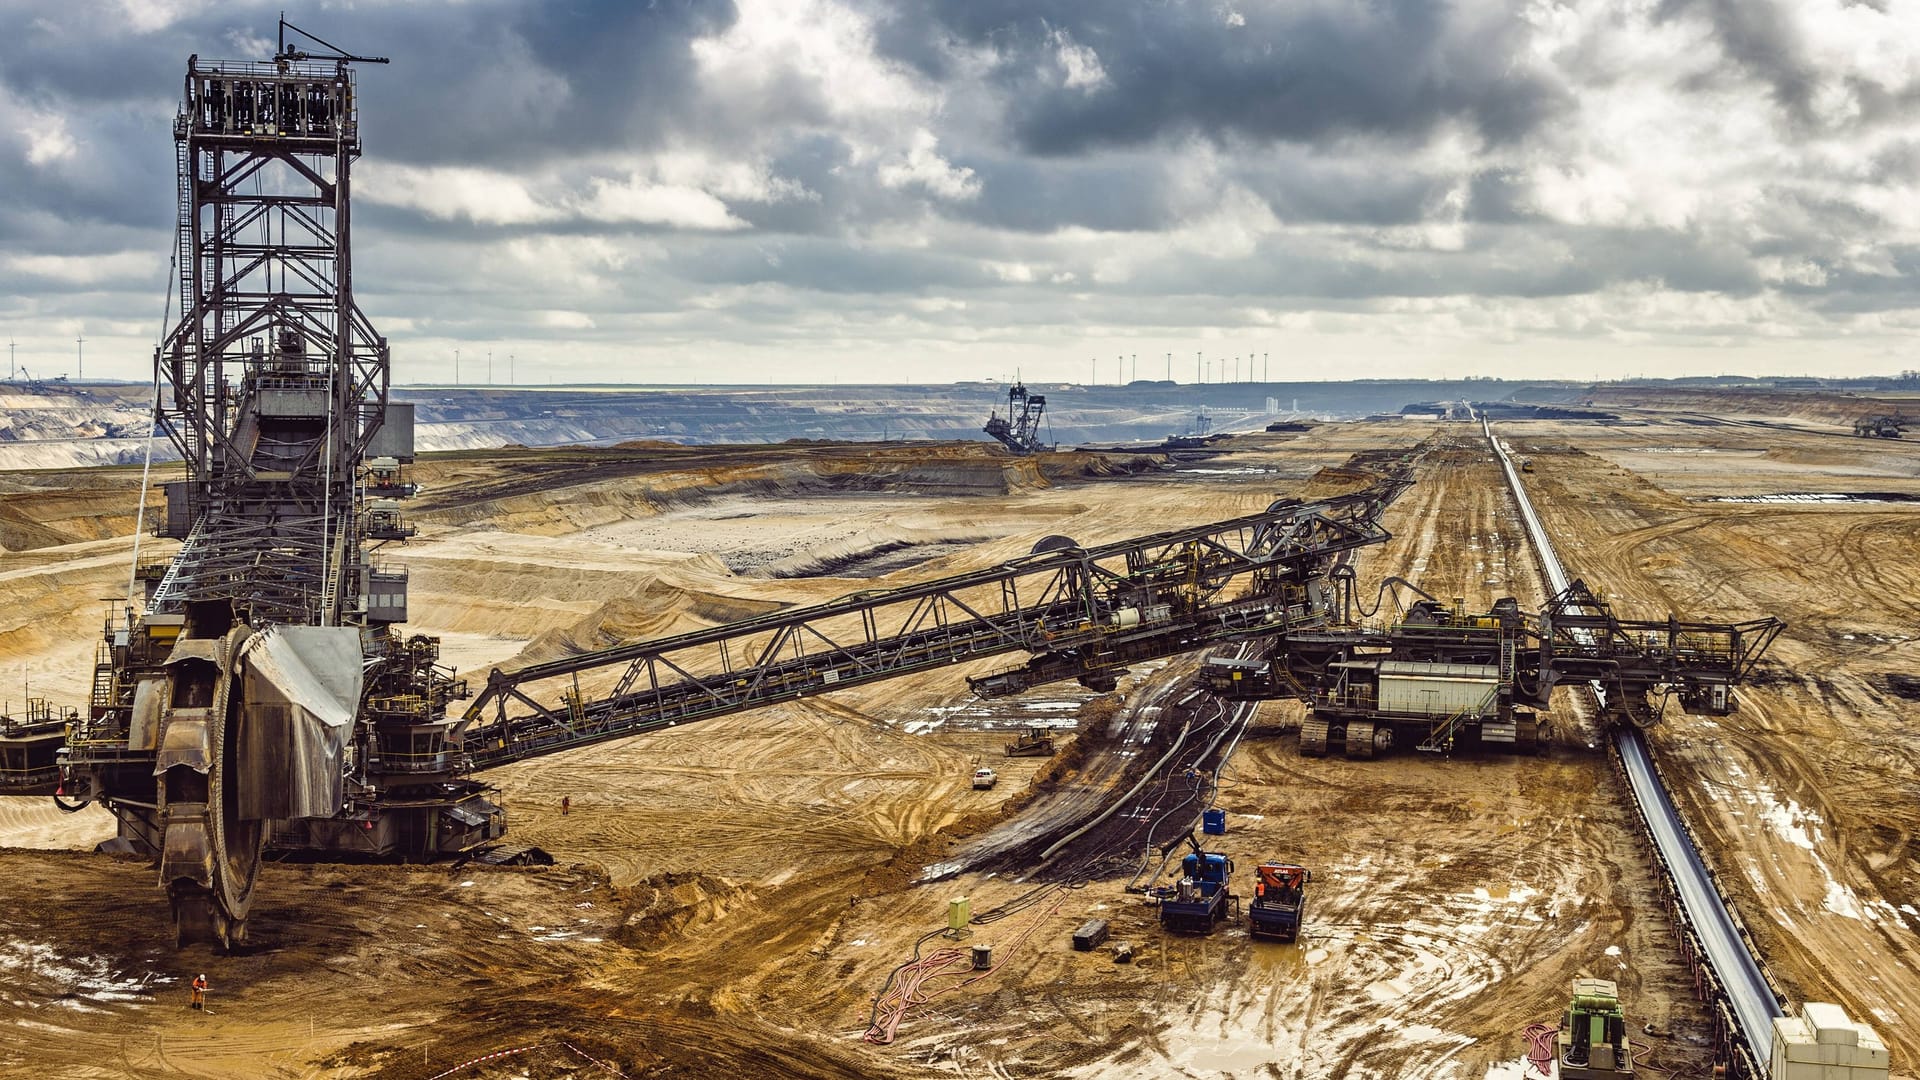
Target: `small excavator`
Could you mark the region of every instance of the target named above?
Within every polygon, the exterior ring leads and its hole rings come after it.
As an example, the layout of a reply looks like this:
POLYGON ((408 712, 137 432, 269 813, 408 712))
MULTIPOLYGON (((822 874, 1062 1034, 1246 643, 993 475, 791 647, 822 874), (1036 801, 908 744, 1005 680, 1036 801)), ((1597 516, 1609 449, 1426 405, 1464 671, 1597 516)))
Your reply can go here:
POLYGON ((1248 908, 1250 935, 1255 938, 1289 942, 1296 940, 1304 918, 1305 901, 1304 885, 1311 880, 1311 871, 1299 865, 1279 863, 1262 863, 1257 868, 1258 878, 1253 899, 1248 908))

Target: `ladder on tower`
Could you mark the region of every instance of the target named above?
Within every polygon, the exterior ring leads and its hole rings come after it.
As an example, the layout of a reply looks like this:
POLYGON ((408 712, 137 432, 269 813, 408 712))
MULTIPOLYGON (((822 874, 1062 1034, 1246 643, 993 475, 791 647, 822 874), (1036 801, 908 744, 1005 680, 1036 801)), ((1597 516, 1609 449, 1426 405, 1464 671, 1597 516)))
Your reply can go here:
POLYGON ((184 602, 186 590, 193 584, 207 548, 208 522, 213 515, 204 512, 197 521, 178 554, 174 557, 148 605, 149 613, 167 611, 170 607, 184 602))
POLYGON ((178 193, 176 266, 180 277, 180 294, 181 314, 183 319, 193 312, 198 301, 194 281, 194 271, 196 255, 194 240, 194 169, 193 152, 187 139, 181 138, 176 141, 176 160, 178 193))
POLYGON ((349 561, 347 557, 354 515, 349 512, 342 512, 339 516, 339 523, 330 556, 324 569, 324 581, 320 609, 318 613, 319 624, 325 626, 340 625, 336 606, 349 561))
MULTIPOLYGON (((176 158, 177 177, 176 268, 179 278, 180 323, 176 325, 174 347, 187 360, 189 377, 192 365, 199 360, 197 353, 198 334, 196 330, 199 300, 195 273, 198 257, 195 241, 196 203, 194 152, 185 136, 186 126, 192 118, 184 112, 177 121, 176 158)), ((176 437, 180 439, 189 469, 197 468, 201 446, 201 437, 197 424, 175 424, 176 437)))

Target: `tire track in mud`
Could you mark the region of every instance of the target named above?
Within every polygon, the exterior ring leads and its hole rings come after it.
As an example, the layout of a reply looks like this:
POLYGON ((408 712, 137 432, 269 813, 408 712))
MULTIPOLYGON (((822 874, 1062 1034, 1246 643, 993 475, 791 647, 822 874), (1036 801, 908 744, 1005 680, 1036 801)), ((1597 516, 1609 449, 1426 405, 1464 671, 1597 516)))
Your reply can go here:
MULTIPOLYGON (((1791 999, 1839 1000, 1857 1017, 1876 1025, 1893 1050, 1897 1067, 1918 1050, 1899 1018, 1920 1009, 1920 947, 1912 936, 1920 920, 1896 908, 1912 887, 1895 887, 1860 854, 1867 838, 1911 828, 1918 814, 1901 811, 1889 791, 1920 792, 1912 766, 1914 739, 1890 721, 1901 710, 1867 682, 1859 665, 1911 657, 1913 591, 1912 514, 1860 512, 1844 506, 1713 512, 1688 534, 1687 561, 1650 571, 1603 541, 1587 550, 1605 554, 1609 590, 1685 612, 1696 603, 1732 604, 1726 612, 1691 611, 1693 617, 1745 617, 1762 612, 1784 616, 1790 625, 1774 655, 1803 675, 1763 678, 1739 691, 1739 711, 1719 720, 1674 714, 1650 734, 1669 774, 1669 789, 1703 837, 1719 878, 1791 999), (1875 958, 1873 977, 1862 978, 1861 957, 1875 958)), ((1576 472, 1567 482, 1584 481, 1588 498, 1572 498, 1566 488, 1542 484, 1558 535, 1603 536, 1619 515, 1639 512, 1637 492, 1603 469, 1576 472)), ((1763 460, 1742 467, 1764 471, 1763 460)))
MULTIPOLYGON (((1653 905, 1654 885, 1601 755, 1565 748, 1548 759, 1437 759, 1408 754, 1367 762, 1298 758, 1290 739, 1243 745, 1220 801, 1234 823, 1223 848, 1243 864, 1274 857, 1313 866, 1305 940, 1297 946, 1252 942, 1236 919, 1203 944, 1175 939, 1168 946, 1194 958, 1184 973, 1212 967, 1172 996, 1173 1018, 1150 1022, 1153 1035, 1137 1044, 1148 1060, 1114 1058, 1114 1076, 1253 1074, 1281 1077, 1465 1077, 1518 1053, 1517 1028, 1558 1011, 1573 975, 1601 973, 1639 991, 1637 1015, 1694 1033, 1706 1028, 1658 921, 1637 914, 1653 905)), ((1425 499, 1397 502, 1388 524, 1396 539, 1362 562, 1363 579, 1399 572, 1441 596, 1491 601, 1493 587, 1535 603, 1543 592, 1491 454, 1435 438, 1418 472, 1425 499)))

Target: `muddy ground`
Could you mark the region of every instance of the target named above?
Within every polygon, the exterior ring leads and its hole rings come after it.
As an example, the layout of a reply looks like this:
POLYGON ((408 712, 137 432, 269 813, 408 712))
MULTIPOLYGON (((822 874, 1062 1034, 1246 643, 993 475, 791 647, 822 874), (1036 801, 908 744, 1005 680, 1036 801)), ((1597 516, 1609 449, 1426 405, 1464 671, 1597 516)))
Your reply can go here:
MULTIPOLYGON (((173 952, 153 871, 142 863, 49 848, 89 846, 106 828, 96 813, 63 819, 42 802, 0 805, 0 988, 0 1072, 56 1076, 696 1076, 1472 1077, 1521 1055, 1518 1030, 1561 1009, 1572 977, 1617 978, 1634 1025, 1653 1024, 1649 1075, 1705 1076, 1707 1028, 1659 907, 1646 852, 1598 739, 1559 709, 1560 739, 1542 758, 1301 759, 1294 748, 1297 706, 1268 703, 1222 772, 1220 801, 1243 891, 1255 862, 1278 857, 1314 867, 1307 933, 1299 945, 1253 944, 1237 921, 1209 938, 1167 938, 1119 877, 1059 888, 1003 871, 915 886, 927 867, 1022 823, 1030 786, 1070 785, 1136 748, 1110 730, 1192 669, 1193 657, 1140 672, 1112 696, 1052 686, 1009 701, 971 702, 960 667, 497 769, 515 839, 555 853, 553 869, 276 865, 265 871, 251 951, 233 957, 173 952), (961 894, 980 912, 1005 912, 961 944, 994 945, 995 969, 907 1014, 891 1046, 862 1042, 877 993, 961 894), (1000 756, 1008 731, 1040 721, 1080 735, 1061 763, 1000 756), (1138 950, 1132 965, 1068 948, 1071 929, 1097 915, 1138 950), (187 1011, 185 981, 204 969, 214 988, 209 1012, 187 1011), (976 760, 1003 770, 994 792, 970 790, 976 760)), ((387 553, 412 571, 412 630, 440 634, 462 670, 659 634, 1001 561, 1058 532, 1088 543, 1251 512, 1361 452, 1420 450, 1419 484, 1388 511, 1395 540, 1361 560, 1362 587, 1398 573, 1443 598, 1540 600, 1542 583, 1490 457, 1469 426, 1394 422, 1324 426, 1167 474, 1085 457, 1023 464, 979 448, 828 449, 459 453, 420 464, 419 538, 387 553)), ((1914 670, 1915 505, 1708 503, 1725 494, 1920 489, 1920 448, 1691 420, 1655 411, 1630 414, 1637 425, 1513 422, 1500 430, 1538 463, 1532 484, 1569 569, 1641 611, 1790 621, 1768 677, 1730 718, 1669 717, 1654 742, 1789 993, 1841 1001, 1881 1028, 1902 1074, 1920 1050, 1895 1019, 1917 1015, 1914 704, 1889 693, 1883 673, 1914 670)), ((84 692, 103 597, 124 591, 136 474, 1 476, 0 677, 68 701, 84 692)))

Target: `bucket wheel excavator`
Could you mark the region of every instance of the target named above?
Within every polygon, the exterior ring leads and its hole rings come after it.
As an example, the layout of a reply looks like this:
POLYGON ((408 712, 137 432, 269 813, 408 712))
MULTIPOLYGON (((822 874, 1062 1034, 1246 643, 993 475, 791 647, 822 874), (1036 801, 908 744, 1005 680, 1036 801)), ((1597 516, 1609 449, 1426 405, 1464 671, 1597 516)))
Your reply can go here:
POLYGON ((242 942, 264 847, 263 823, 241 816, 241 785, 245 780, 233 761, 239 737, 235 722, 243 706, 236 688, 235 663, 250 631, 238 626, 220 638, 190 639, 175 648, 184 654, 152 687, 166 693, 170 703, 164 713, 165 740, 155 763, 158 785, 157 813, 161 831, 161 882, 167 888, 178 945, 205 939, 228 946, 242 942))
POLYGON ((1444 754, 1466 745, 1526 754, 1542 752, 1549 734, 1546 718, 1555 685, 1590 682, 1599 687, 1606 720, 1645 729, 1657 723, 1670 697, 1687 708, 1723 716, 1734 709, 1733 688, 1748 679, 1786 624, 1772 616, 1737 622, 1624 619, 1582 582, 1575 581, 1537 613, 1523 611, 1512 597, 1501 599, 1486 613, 1469 613, 1458 600, 1451 608, 1426 595, 1398 618, 1379 626, 1353 625, 1306 629, 1269 639, 1261 656, 1248 660, 1208 660, 1202 684, 1217 695, 1238 701, 1294 697, 1309 707, 1298 742, 1302 756, 1320 757, 1336 751, 1359 760, 1387 754, 1398 746, 1444 754))
POLYGON ((1371 490, 1312 503, 1283 500, 1256 514, 1088 547, 1057 537, 1000 566, 489 675, 477 698, 456 714, 467 687, 440 663, 436 639, 397 631, 407 614, 406 572, 377 558, 382 545, 412 535, 393 501, 411 494, 412 410, 389 400, 390 350, 352 298, 349 171, 360 152, 353 65, 382 60, 349 55, 281 21, 280 48, 268 62, 188 62, 184 102, 174 126, 179 174, 178 259, 181 316, 156 351, 157 422, 184 459, 186 479, 167 484, 158 533, 182 543, 167 563, 135 567, 146 601, 109 617, 87 710, 72 723, 58 757, 58 805, 69 811, 99 801, 119 822, 113 847, 154 859, 180 942, 245 943, 256 881, 268 854, 423 860, 470 851, 505 834, 505 813, 477 773, 510 761, 943 666, 1024 653, 1025 664, 970 680, 983 696, 1065 679, 1108 690, 1130 664, 1325 625, 1336 615, 1328 574, 1355 550, 1389 539, 1378 517, 1409 481, 1390 477, 1371 490))
POLYGON ((145 568, 146 604, 109 618, 86 713, 72 725, 59 759, 61 808, 99 801, 119 819, 117 847, 155 858, 180 942, 209 941, 228 947, 244 941, 255 883, 268 845, 351 838, 368 850, 377 801, 432 788, 428 815, 470 800, 479 787, 425 768, 399 784, 378 753, 457 691, 450 674, 390 630, 405 614, 405 577, 372 560, 369 545, 384 538, 365 500, 413 454, 411 408, 389 403, 389 348, 354 302, 350 261, 350 171, 360 152, 353 65, 386 61, 347 54, 282 21, 278 52, 263 62, 188 62, 182 104, 174 123, 179 193, 176 244, 180 315, 156 351, 157 422, 185 461, 186 479, 165 485, 165 512, 152 531, 183 542, 169 563, 145 568))

